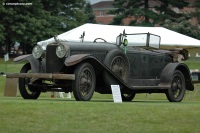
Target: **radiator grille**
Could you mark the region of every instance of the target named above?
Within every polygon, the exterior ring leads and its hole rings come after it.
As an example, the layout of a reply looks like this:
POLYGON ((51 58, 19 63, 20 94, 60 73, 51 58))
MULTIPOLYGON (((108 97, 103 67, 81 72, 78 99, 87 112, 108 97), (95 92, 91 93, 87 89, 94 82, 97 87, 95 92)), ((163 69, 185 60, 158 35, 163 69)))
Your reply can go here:
POLYGON ((48 45, 46 51, 46 73, 55 73, 59 72, 62 67, 64 63, 63 59, 58 58, 56 54, 56 49, 57 45, 55 44, 50 44, 52 45, 48 45))

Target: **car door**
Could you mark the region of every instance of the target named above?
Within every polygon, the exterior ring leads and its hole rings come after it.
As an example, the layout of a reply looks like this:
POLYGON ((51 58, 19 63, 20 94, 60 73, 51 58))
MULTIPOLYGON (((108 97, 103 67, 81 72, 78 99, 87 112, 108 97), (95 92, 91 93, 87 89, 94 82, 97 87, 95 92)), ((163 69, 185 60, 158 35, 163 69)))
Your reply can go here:
POLYGON ((165 66, 170 62, 171 62, 171 58, 170 58, 166 55, 162 53, 159 53, 146 50, 142 51, 135 50, 131 50, 127 52, 127 54, 130 64, 130 74, 129 78, 132 79, 156 79, 160 78, 160 75, 165 66))

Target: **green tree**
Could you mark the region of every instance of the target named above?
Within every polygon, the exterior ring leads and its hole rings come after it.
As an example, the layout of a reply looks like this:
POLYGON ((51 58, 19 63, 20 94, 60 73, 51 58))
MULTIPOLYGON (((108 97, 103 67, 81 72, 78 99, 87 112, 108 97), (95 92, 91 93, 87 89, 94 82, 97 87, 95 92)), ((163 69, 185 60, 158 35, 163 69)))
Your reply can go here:
MULTIPOLYGON (((2 42, 5 40, 5 36, 4 33, 5 35, 4 31, 5 29, 3 23, 0 22, 0 41, 2 46, 2 42)), ((5 12, 3 6, 1 4, 0 9, 0 14, 3 12, 5 12)))
MULTIPOLYGON (((188 7, 190 6, 196 9, 195 10, 195 11, 191 13, 178 14, 174 15, 174 17, 170 20, 171 19, 166 19, 162 25, 162 26, 167 28, 178 32, 189 36, 197 39, 200 39, 200 32, 198 26, 199 28, 198 24, 191 24, 190 19, 194 17, 198 18, 196 19, 198 20, 200 8, 200 1, 198 0, 197 0, 192 4, 183 4, 176 7, 181 8, 188 6, 188 7)), ((178 5, 177 3, 176 5, 178 5)), ((200 21, 200 18, 199 19, 200 21)))
POLYGON ((78 26, 86 22, 87 16, 85 15, 83 11, 85 3, 85 1, 81 0, 47 0, 43 0, 41 1, 44 7, 44 10, 48 11, 51 15, 50 21, 52 21, 52 25, 56 27, 59 31, 60 33, 64 31, 69 30, 78 26))
MULTIPOLYGON (((82 11, 84 6, 85 1, 79 0, 69 0, 65 1, 61 0, 53 1, 55 0, 35 0, 31 2, 28 0, 19 0, 14 3, 33 3, 30 5, 3 5, 0 9, 0 15, 1 19, 0 26, 0 34, 1 32, 0 38, 3 45, 8 44, 8 51, 11 45, 16 41, 20 42, 24 49, 24 51, 31 52, 31 47, 39 41, 49 38, 53 36, 69 30, 78 26, 85 23, 86 17, 82 11)), ((5 4, 8 3, 12 3, 12 0, 7 0, 5 4)))
POLYGON ((174 22, 177 18, 182 17, 185 15, 183 14, 177 13, 170 8, 171 7, 175 7, 182 8, 186 6, 187 6, 188 3, 183 1, 183 0, 176 1, 172 0, 158 0, 154 1, 158 4, 152 5, 150 8, 149 1, 150 0, 140 0, 142 1, 134 0, 129 1, 125 0, 115 0, 114 8, 115 6, 116 8, 117 9, 109 12, 112 14, 116 14, 116 16, 111 24, 121 24, 123 23, 123 19, 134 16, 135 18, 136 19, 131 22, 130 21, 130 25, 146 25, 153 26, 156 24, 160 24, 164 23, 166 19, 168 19, 174 22), (137 20, 140 19, 140 21, 137 20))
POLYGON ((85 15, 86 13, 87 18, 86 22, 89 23, 96 23, 95 16, 91 5, 90 2, 86 2, 86 4, 84 10, 85 15))
MULTIPOLYGON (((156 4, 150 6, 149 1, 150 0, 140 0, 142 1, 134 0, 129 1, 125 0, 115 0, 114 7, 117 9, 110 11, 111 14, 115 14, 116 15, 113 20, 110 24, 119 25, 124 25, 124 19, 133 17, 136 18, 131 21, 130 21, 129 25, 140 26, 155 26, 159 25, 178 32, 192 37, 199 38, 199 35, 197 30, 196 29, 195 31, 196 27, 191 25, 189 21, 190 17, 191 18, 190 14, 181 13, 177 11, 177 13, 174 9, 180 10, 181 9, 185 7, 189 6, 189 3, 184 0, 155 0, 156 4)), ((199 0, 195 0, 198 1, 199 3, 199 0)), ((196 9, 199 10, 200 8, 196 9)))
POLYGON ((193 5, 195 9, 195 13, 194 11, 191 15, 196 18, 197 18, 198 23, 200 23, 200 14, 199 16, 200 12, 200 0, 195 0, 194 4, 193 5))
POLYGON ((200 15, 199 17, 200 11, 200 0, 195 0, 193 5, 192 5, 195 9, 195 11, 190 14, 191 16, 196 18, 197 20, 197 24, 196 22, 195 26, 193 26, 191 30, 193 33, 194 34, 192 34, 195 38, 200 39, 200 15))
POLYGON ((149 21, 150 17, 151 18, 154 20, 156 20, 157 14, 151 10, 148 10, 148 0, 141 0, 143 1, 133 0, 129 1, 125 0, 115 0, 114 6, 116 9, 109 12, 111 14, 115 14, 116 16, 111 23, 111 24, 118 25, 124 25, 123 19, 124 20, 125 18, 129 18, 134 16, 135 19, 130 22, 129 25, 147 25, 152 26, 152 22, 149 21), (141 21, 137 21, 142 17, 144 17, 145 18, 141 21), (140 7, 142 8, 137 8, 140 7))

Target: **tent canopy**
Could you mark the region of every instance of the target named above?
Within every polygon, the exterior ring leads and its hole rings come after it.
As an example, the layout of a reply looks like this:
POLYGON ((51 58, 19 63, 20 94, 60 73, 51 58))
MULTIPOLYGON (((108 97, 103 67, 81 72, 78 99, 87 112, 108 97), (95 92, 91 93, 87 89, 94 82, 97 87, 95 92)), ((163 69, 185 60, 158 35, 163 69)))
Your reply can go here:
MULTIPOLYGON (((73 29, 67 32, 61 34, 56 37, 60 40, 74 41, 79 42, 82 40, 80 38, 84 31, 85 33, 84 42, 92 42, 97 38, 102 38, 106 40, 107 42, 114 43, 116 42, 116 37, 125 30, 125 32, 128 34, 143 33, 149 33, 161 36, 161 47, 162 45, 169 46, 183 46, 183 47, 187 46, 196 47, 200 47, 200 40, 195 39, 191 37, 175 32, 162 27, 148 27, 128 26, 120 26, 110 25, 90 24, 85 24, 81 26, 73 29)), ((43 46, 53 42, 55 42, 54 38, 50 38, 50 39, 38 42, 39 45, 43 45, 43 46)))

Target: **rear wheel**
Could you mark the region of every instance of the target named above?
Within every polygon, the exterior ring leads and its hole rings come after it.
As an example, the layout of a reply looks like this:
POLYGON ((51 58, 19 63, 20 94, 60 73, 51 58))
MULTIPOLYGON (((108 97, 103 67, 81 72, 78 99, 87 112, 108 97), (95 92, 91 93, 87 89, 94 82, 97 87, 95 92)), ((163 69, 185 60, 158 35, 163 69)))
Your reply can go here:
POLYGON ((185 90, 185 79, 182 73, 183 72, 178 71, 180 70, 175 70, 173 76, 171 83, 171 88, 169 89, 168 90, 166 94, 167 97, 170 102, 181 102, 184 96, 185 90))
POLYGON ((135 95, 135 93, 127 94, 124 93, 120 95, 122 95, 122 100, 125 101, 132 101, 134 99, 135 95))
MULTIPOLYGON (((26 78, 19 78, 19 89, 21 96, 25 99, 37 99, 39 96, 41 92, 40 91, 30 87, 27 85, 30 83, 30 79, 26 78)), ((21 70, 20 73, 30 73, 31 71, 31 67, 29 63, 28 63, 24 65, 21 70)), ((33 83, 38 83, 41 81, 36 81, 33 83)))
POLYGON ((76 67, 75 72, 75 78, 76 78, 74 82, 73 80, 72 87, 73 93, 76 100, 79 101, 89 101, 92 97, 95 90, 96 82, 95 72, 93 66, 91 64, 83 62, 83 63, 80 64, 76 67))

